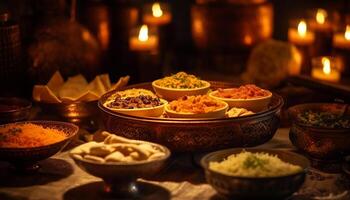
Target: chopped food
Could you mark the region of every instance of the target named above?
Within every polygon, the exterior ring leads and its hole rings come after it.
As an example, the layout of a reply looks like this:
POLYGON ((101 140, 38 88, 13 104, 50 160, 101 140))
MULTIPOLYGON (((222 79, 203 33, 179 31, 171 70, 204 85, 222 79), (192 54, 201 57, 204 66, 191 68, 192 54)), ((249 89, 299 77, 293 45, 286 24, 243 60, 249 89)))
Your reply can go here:
POLYGON ((199 95, 197 96, 185 96, 177 100, 172 101, 168 106, 170 110, 180 113, 192 113, 196 114, 203 113, 207 113, 215 111, 226 106, 227 105, 223 102, 210 97, 207 95, 199 95))
POLYGON ((254 114, 255 113, 244 108, 238 108, 234 107, 230 109, 226 114, 226 116, 230 118, 237 117, 245 116, 254 114))
POLYGON ((109 97, 105 102, 104 105, 105 107, 115 109, 126 109, 145 108, 150 108, 158 106, 163 105, 163 102, 152 92, 148 90, 142 89, 128 89, 130 90, 121 91, 117 92, 109 97))
POLYGON ((299 114, 298 115, 298 121, 306 125, 324 128, 350 128, 350 119, 348 118, 343 117, 338 114, 336 114, 329 112, 325 112, 308 110, 299 114))
POLYGON ((238 99, 252 99, 266 97, 272 95, 270 94, 272 93, 267 90, 262 89, 253 84, 247 84, 249 85, 244 85, 237 88, 222 89, 218 89, 218 92, 212 94, 214 95, 214 96, 223 98, 238 99))
POLYGON ((224 160, 220 162, 209 162, 209 169, 221 173, 232 176, 247 177, 271 177, 284 176, 297 173, 302 171, 302 168, 300 166, 291 164, 283 161, 275 155, 271 155, 263 152, 255 153, 244 151, 238 154, 233 154, 229 156, 224 160))
POLYGON ((23 124, 16 124, 4 126, 0 128, 0 147, 5 148, 28 148, 44 146, 56 143, 67 138, 64 132, 55 129, 49 128, 44 128, 43 126, 31 123, 25 123, 23 124))
POLYGON ((178 73, 171 76, 165 77, 161 79, 156 81, 155 84, 161 87, 171 88, 176 89, 188 89, 201 88, 205 86, 206 86, 206 82, 201 80, 197 77, 193 75, 185 73, 186 72, 178 72, 178 73))
POLYGON ((129 139, 106 132, 101 133, 105 138, 103 142, 89 142, 79 146, 72 150, 71 153, 75 158, 88 160, 99 163, 117 163, 124 162, 128 163, 133 162, 155 160, 166 156, 165 150, 160 147, 147 142, 137 140, 133 140, 129 139))

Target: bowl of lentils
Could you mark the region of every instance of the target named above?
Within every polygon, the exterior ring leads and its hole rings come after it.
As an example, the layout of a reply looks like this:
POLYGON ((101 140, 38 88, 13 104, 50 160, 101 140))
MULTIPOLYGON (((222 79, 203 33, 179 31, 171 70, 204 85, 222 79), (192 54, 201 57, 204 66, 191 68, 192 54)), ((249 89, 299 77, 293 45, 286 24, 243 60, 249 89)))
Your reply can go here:
POLYGON ((118 91, 111 95, 101 103, 104 107, 111 111, 128 115, 136 116, 149 117, 158 117, 162 115, 164 111, 164 107, 168 102, 158 97, 151 91, 144 89, 138 89, 132 88, 134 89, 130 89, 122 91, 118 91))

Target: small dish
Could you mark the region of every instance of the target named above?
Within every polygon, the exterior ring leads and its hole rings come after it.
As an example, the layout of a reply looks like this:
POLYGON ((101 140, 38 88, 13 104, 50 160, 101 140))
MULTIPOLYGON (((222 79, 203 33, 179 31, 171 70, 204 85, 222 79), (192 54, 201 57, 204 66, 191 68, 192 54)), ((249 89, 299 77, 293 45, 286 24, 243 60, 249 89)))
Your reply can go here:
POLYGON ((168 103, 166 100, 162 99, 159 100, 162 102, 162 105, 157 106, 148 108, 142 108, 126 109, 122 109, 120 108, 116 109, 105 107, 108 109, 114 112, 124 114, 133 116, 148 117, 157 117, 161 116, 164 112, 165 108, 168 103))
POLYGON ((282 161, 301 166, 303 170, 300 172, 293 174, 284 176, 272 177, 263 177, 259 178, 251 177, 242 177, 226 175, 209 169, 209 163, 215 161, 222 161, 232 154, 236 154, 242 152, 243 148, 237 148, 235 149, 231 149, 223 150, 211 153, 208 154, 201 159, 201 164, 205 171, 206 180, 218 193, 218 194, 229 198, 238 199, 282 199, 288 197, 298 190, 305 180, 306 173, 311 164, 308 159, 298 154, 287 151, 266 149, 245 149, 246 151, 255 153, 256 152, 263 152, 278 156, 282 161))
MULTIPOLYGON (((218 90, 217 90, 210 93, 208 95, 216 99, 224 101, 228 104, 230 108, 234 107, 243 108, 247 109, 247 110, 255 112, 259 112, 263 110, 267 109, 272 97, 272 93, 270 91, 268 96, 256 98, 246 99, 240 99, 224 98, 216 96, 216 95, 218 92, 218 90)), ((226 89, 222 89, 225 91, 226 90, 230 90, 230 88, 226 89)))
POLYGON ((104 180, 105 184, 105 192, 110 193, 119 197, 130 198, 137 198, 139 190, 137 180, 139 178, 149 177, 154 175, 158 173, 164 166, 171 153, 170 153, 169 149, 161 145, 148 142, 144 142, 156 146, 160 149, 164 149, 165 156, 154 160, 132 162, 100 163, 88 160, 82 158, 78 158, 71 153, 70 152, 70 156, 79 167, 86 172, 92 175, 100 178, 104 180))
POLYGON ((26 148, 0 148, 0 160, 7 161, 13 164, 16 168, 18 170, 22 172, 29 172, 37 170, 39 168, 38 161, 47 159, 58 152, 64 148, 77 133, 79 129, 79 127, 73 124, 64 122, 52 121, 26 121, 22 122, 19 122, 1 125, 0 127, 10 126, 19 124, 30 123, 40 125, 46 128, 50 128, 55 129, 61 131, 66 135, 65 139, 50 145, 46 145, 38 147, 26 148))
POLYGON ((33 104, 29 101, 24 99, 13 97, 8 97, 10 98, 3 97, 5 98, 0 98, 0 124, 2 124, 26 120, 29 118, 32 105, 33 104))
POLYGON ((169 108, 169 104, 165 106, 165 111, 167 115, 171 118, 193 118, 207 118, 205 119, 215 118, 217 119, 224 118, 226 113, 228 109, 228 104, 225 102, 221 102, 225 104, 225 106, 214 111, 205 113, 191 113, 177 112, 169 108))
POLYGON ((152 86, 154 90, 158 96, 165 99, 169 101, 178 99, 179 98, 185 96, 191 96, 207 94, 210 88, 210 83, 206 81, 201 80, 204 84, 204 86, 203 87, 187 89, 182 89, 170 88, 164 87, 157 85, 157 81, 159 81, 160 80, 156 80, 152 82, 152 86))

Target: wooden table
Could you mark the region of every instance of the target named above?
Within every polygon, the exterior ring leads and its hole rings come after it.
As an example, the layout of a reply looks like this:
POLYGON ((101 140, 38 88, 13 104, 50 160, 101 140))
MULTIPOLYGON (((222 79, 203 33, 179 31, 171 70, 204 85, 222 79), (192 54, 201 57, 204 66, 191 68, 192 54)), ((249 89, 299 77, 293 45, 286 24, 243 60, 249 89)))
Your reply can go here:
MULTIPOLYGON (((102 192, 103 184, 101 180, 86 173, 77 167, 69 157, 66 151, 51 158, 41 162, 41 168, 35 175, 18 175, 13 172, 7 163, 0 163, 0 200, 20 200, 25 199, 56 200, 63 199, 67 200, 74 199, 119 199, 106 196, 102 192)), ((192 200, 221 199, 212 187, 206 183, 203 171, 196 163, 194 158, 199 157, 188 154, 175 155, 171 159, 168 166, 160 173, 150 180, 140 180, 141 185, 146 188, 141 199, 188 199, 192 200)), ((307 196, 325 196, 331 193, 336 194, 340 194, 342 200, 350 199, 350 196, 344 196, 350 187, 349 181, 345 175, 341 174, 330 174, 311 169, 304 185, 297 194, 290 198, 299 200, 304 199, 311 199, 307 196)), ((294 150, 288 139, 288 129, 279 129, 273 139, 267 143, 258 147, 265 148, 276 148, 290 150, 294 150)))

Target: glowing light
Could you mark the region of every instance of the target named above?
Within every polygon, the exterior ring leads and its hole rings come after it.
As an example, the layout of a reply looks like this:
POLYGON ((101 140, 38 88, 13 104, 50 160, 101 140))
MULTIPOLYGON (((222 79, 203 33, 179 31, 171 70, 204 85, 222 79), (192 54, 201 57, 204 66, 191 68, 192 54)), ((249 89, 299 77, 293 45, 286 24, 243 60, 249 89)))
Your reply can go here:
POLYGON ((298 25, 298 34, 303 37, 307 36, 306 35, 307 29, 307 25, 305 21, 303 20, 301 20, 298 25))
POLYGON ((345 30, 344 36, 346 40, 350 40, 350 25, 347 25, 346 28, 346 32, 345 30))
POLYGON ((147 25, 142 25, 141 29, 140 29, 138 38, 140 41, 144 41, 143 42, 148 40, 148 29, 147 25))
POLYGON ((154 17, 161 17, 163 14, 163 12, 161 8, 159 3, 154 3, 152 6, 152 13, 154 17))
POLYGON ((330 62, 329 58, 325 57, 323 57, 321 63, 322 61, 323 68, 323 72, 326 74, 330 74, 331 72, 330 62))
POLYGON ((327 16, 327 11, 323 9, 318 9, 316 15, 316 20, 318 24, 324 24, 326 20, 327 16))

